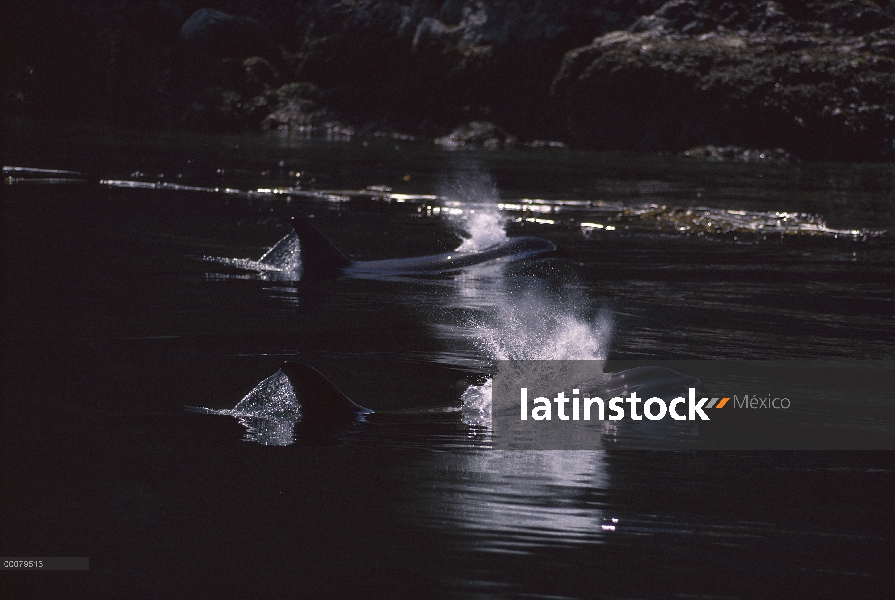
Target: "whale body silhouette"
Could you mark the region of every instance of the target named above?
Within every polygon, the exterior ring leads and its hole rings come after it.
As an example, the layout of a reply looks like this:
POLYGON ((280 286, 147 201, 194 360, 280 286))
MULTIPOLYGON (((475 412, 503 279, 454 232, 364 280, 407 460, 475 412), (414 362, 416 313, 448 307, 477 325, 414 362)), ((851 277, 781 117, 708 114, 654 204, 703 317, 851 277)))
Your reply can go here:
POLYGON ((302 415, 301 422, 306 425, 319 426, 335 426, 361 420, 373 410, 358 405, 352 401, 321 373, 305 363, 286 361, 281 365, 280 370, 288 379, 301 406, 302 415))
POLYGON ((302 268, 302 279, 320 279, 344 276, 429 276, 450 274, 471 266, 503 258, 514 261, 543 256, 557 252, 557 247, 551 242, 541 238, 525 236, 513 238, 476 252, 453 252, 417 257, 368 261, 355 261, 348 258, 305 218, 292 218, 292 225, 299 239, 302 268))

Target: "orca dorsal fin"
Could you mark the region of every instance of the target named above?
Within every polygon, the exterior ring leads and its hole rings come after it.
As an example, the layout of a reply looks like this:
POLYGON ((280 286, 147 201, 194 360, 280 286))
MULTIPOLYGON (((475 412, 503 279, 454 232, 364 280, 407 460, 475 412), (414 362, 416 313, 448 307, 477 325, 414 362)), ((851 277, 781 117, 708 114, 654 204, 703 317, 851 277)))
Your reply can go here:
POLYGON ((311 424, 334 424, 350 422, 362 415, 371 413, 371 410, 354 403, 323 375, 315 369, 304 363, 287 361, 279 368, 288 378, 302 407, 302 423, 311 424))
POLYGON ((299 217, 293 217, 292 225, 298 237, 300 246, 300 255, 302 267, 302 277, 307 279, 333 277, 337 275, 340 269, 350 266, 352 262, 315 227, 306 219, 299 217))

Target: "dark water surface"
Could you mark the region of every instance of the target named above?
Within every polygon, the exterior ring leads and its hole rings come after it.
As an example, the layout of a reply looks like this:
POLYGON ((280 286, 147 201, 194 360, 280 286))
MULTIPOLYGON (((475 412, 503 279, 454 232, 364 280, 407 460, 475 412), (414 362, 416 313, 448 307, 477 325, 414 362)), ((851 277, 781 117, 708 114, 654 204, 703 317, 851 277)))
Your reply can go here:
POLYGON ((84 175, 7 172, 3 192, 3 556, 90 556, 89 572, 3 572, 4 597, 228 597, 255 598, 379 597, 659 598, 893 597, 895 459, 888 452, 647 452, 612 448, 599 451, 491 451, 485 388, 492 363, 500 359, 895 359, 895 169, 890 165, 773 165, 700 163, 689 159, 567 151, 446 152, 427 145, 393 141, 329 142, 296 139, 124 133, 88 126, 11 123, 5 130, 3 165, 75 171, 84 175), (289 218, 308 215, 344 251, 359 260, 411 256, 486 245, 509 234, 546 237, 562 248, 564 257, 513 265, 493 265, 438 279, 387 278, 302 282, 285 258, 252 263, 290 233, 289 218), (288 359, 312 364, 359 403, 379 411, 421 409, 323 432, 185 410, 187 406, 229 410, 288 359))

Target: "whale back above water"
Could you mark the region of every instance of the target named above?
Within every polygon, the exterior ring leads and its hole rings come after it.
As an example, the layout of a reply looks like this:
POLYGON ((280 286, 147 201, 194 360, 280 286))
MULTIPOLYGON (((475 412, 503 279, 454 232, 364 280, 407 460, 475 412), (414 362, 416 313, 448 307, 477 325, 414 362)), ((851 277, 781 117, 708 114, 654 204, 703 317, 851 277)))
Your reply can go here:
POLYGON ((303 279, 321 279, 341 276, 386 275, 426 276, 452 273, 467 267, 503 258, 513 261, 542 256, 556 252, 556 245, 545 239, 527 236, 513 238, 477 252, 449 252, 435 255, 407 258, 366 261, 351 261, 306 219, 296 217, 291 222, 299 240, 303 279))
POLYGON ((374 411, 354 403, 320 372, 304 363, 287 361, 279 368, 281 372, 286 375, 302 408, 301 422, 307 425, 336 425, 355 421, 374 411))

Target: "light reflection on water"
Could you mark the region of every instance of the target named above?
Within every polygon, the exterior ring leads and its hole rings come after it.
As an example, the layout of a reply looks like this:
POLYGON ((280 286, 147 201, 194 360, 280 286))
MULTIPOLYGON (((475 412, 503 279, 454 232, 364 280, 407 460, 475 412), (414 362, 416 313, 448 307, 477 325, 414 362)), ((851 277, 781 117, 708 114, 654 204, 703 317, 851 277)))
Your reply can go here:
MULTIPOLYGON (((469 385, 460 397, 462 419, 438 439, 418 440, 422 445, 468 447, 461 453, 433 453, 427 472, 438 474, 431 484, 420 487, 426 494, 407 507, 418 525, 463 531, 474 542, 477 553, 528 554, 539 548, 597 542, 618 526, 618 517, 606 516, 596 498, 609 484, 602 451, 492 451, 480 448, 490 426, 490 377, 482 385, 469 385)), ((430 324, 429 329, 453 354, 444 351, 435 361, 461 367, 473 364, 488 370, 494 361, 512 359, 603 359, 607 356, 612 330, 612 318, 608 311, 595 312, 591 302, 574 304, 547 291, 535 277, 507 278, 504 266, 485 266, 438 283, 439 290, 422 309, 430 324), (465 350, 456 346, 460 339, 468 341, 465 350)), ((280 392, 268 389, 275 375, 257 386, 233 411, 216 411, 238 417, 247 430, 245 439, 265 444, 286 445, 293 443, 294 417, 261 407, 264 414, 243 414, 251 399, 280 392), (270 427, 272 420, 286 426, 270 427), (261 415, 266 426, 258 427, 261 415)), ((505 222, 493 205, 478 207, 478 212, 454 212, 450 223, 467 236, 462 247, 474 250, 506 239, 505 222)), ((388 443, 388 431, 374 422, 353 430, 348 436, 356 442, 378 438, 378 443, 388 443)), ((463 188, 464 193, 474 195, 490 182, 482 177, 463 188)))
POLYGON ((605 457, 602 451, 470 451, 452 456, 433 454, 430 468, 434 478, 426 487, 424 508, 412 509, 421 524, 444 528, 460 527, 479 553, 526 553, 538 548, 601 541, 606 523, 612 524, 611 516, 606 516, 599 498, 610 483, 605 468, 605 457))
MULTIPOLYGON (((777 236, 819 236, 863 240, 893 235, 889 229, 877 227, 836 228, 831 226, 818 214, 794 211, 767 211, 699 205, 695 206, 637 200, 619 201, 527 198, 511 201, 501 200, 490 176, 478 174, 478 178, 461 184, 454 181, 444 185, 441 195, 412 195, 378 191, 331 190, 309 191, 291 188, 248 190, 175 186, 164 184, 147 184, 126 180, 100 180, 102 185, 113 188, 133 188, 235 195, 240 197, 270 199, 282 196, 288 201, 299 198, 328 203, 332 209, 354 201, 417 205, 417 214, 431 218, 447 218, 463 240, 457 251, 476 251, 506 240, 503 228, 508 223, 579 227, 582 235, 587 236, 596 231, 622 231, 707 236, 722 236, 753 242, 777 236)), ((266 255, 259 260, 210 258, 246 269, 277 270, 273 263, 273 258, 266 255)), ((6 184, 45 183, 68 183, 68 180, 22 179, 9 178, 6 184)), ((271 249, 279 251, 295 241, 284 238, 271 249)))

